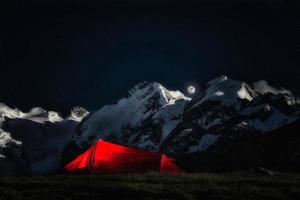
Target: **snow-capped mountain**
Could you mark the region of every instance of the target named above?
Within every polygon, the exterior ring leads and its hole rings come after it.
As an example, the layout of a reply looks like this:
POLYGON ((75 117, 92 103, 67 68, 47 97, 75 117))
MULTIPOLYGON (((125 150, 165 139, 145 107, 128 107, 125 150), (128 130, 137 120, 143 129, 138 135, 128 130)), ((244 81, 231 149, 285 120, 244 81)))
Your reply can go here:
POLYGON ((300 104, 299 99, 295 98, 289 93, 260 93, 244 82, 232 80, 225 76, 221 76, 208 83, 204 89, 203 93, 196 97, 186 106, 182 121, 163 144, 160 149, 171 154, 177 155, 199 151, 204 151, 219 140, 221 141, 227 137, 232 137, 242 135, 253 135, 262 134, 290 123, 299 118, 299 112, 300 104))
MULTIPOLYGON (((121 144, 157 152, 162 152, 178 158, 187 158, 191 155, 195 155, 205 163, 212 153, 217 160, 221 155, 233 155, 234 145, 244 144, 251 152, 252 144, 244 143, 250 138, 263 137, 276 130, 282 130, 286 126, 300 121, 300 100, 293 96, 291 92, 285 89, 277 89, 269 85, 264 81, 255 82, 251 85, 241 81, 233 80, 225 76, 221 76, 207 83, 193 98, 189 98, 179 91, 171 91, 158 83, 141 82, 128 92, 128 96, 119 100, 116 104, 107 105, 91 113, 80 107, 75 107, 71 112, 69 117, 63 118, 55 111, 46 111, 41 108, 34 108, 26 114, 18 109, 12 109, 0 103, 0 174, 43 174, 52 173, 71 160, 87 148, 98 139, 102 138, 106 140, 121 144)), ((284 137, 283 141, 289 142, 289 138, 282 135, 276 137, 284 137)), ((254 143, 260 147, 255 149, 264 149, 264 147, 254 143)))
POLYGON ((79 122, 87 113, 84 109, 77 107, 72 110, 70 117, 63 119, 58 113, 51 111, 48 112, 41 108, 33 108, 28 113, 24 113, 17 109, 12 109, 4 104, 0 104, 0 122, 1 126, 0 133, 0 174, 42 174, 54 172, 55 170, 59 169, 61 156, 63 150, 65 146, 70 140, 74 133, 75 129, 79 122))
MULTIPOLYGON (((177 156, 185 154, 204 151, 217 143, 227 137, 232 137, 240 135, 255 135, 264 133, 290 123, 299 118, 299 100, 290 93, 276 92, 274 88, 268 92, 262 92, 262 89, 256 91, 257 85, 253 87, 244 82, 230 79, 224 75, 211 81, 195 96, 191 99, 186 97, 178 91, 169 91, 164 87, 157 83, 151 83, 143 82, 139 84, 130 91, 128 97, 120 100, 117 104, 106 106, 94 113, 82 123, 81 127, 74 138, 78 144, 91 144, 95 139, 102 138, 126 145, 145 149, 153 151, 158 151, 177 156)), ((264 91, 271 87, 265 84, 264 91)))
POLYGON ((128 97, 120 100, 116 103, 117 104, 105 106, 88 117, 82 124, 79 131, 77 133, 79 137, 75 138, 78 144, 84 143, 89 144, 94 141, 95 138, 101 138, 142 148, 155 151, 159 151, 159 145, 180 122, 185 105, 190 101, 190 98, 185 97, 180 91, 170 91, 158 83, 153 83, 141 82, 129 91, 128 97))

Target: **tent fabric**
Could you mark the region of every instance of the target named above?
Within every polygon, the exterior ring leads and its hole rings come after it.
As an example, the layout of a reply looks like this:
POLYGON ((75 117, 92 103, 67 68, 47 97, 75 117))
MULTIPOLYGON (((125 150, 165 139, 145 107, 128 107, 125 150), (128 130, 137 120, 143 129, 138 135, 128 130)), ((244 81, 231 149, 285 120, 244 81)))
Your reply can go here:
POLYGON ((68 171, 75 171, 73 172, 79 171, 83 171, 87 169, 88 168, 88 164, 90 159, 90 157, 92 154, 93 146, 87 150, 87 151, 80 155, 74 160, 64 167, 68 171))
POLYGON ((65 166, 65 170, 68 172, 87 172, 95 174, 100 173, 141 173, 149 171, 155 171, 168 172, 179 173, 184 171, 180 167, 176 165, 175 160, 163 154, 156 153, 129 147, 124 146, 107 142, 103 140, 99 140, 85 152, 77 157, 77 158, 65 166))
POLYGON ((161 162, 160 169, 161 172, 168 172, 181 173, 184 171, 176 164, 176 160, 167 156, 163 154, 161 158, 161 162))

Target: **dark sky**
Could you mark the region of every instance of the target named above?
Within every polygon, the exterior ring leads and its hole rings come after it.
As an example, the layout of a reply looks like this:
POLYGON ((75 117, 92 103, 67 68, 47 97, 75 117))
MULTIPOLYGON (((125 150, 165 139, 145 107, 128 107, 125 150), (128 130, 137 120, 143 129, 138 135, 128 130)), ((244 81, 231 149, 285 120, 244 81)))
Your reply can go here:
POLYGON ((35 0, 27 1, 10 1, 9 5, 2 6, 1 15, 0 48, 1 83, 0 101, 12 106, 16 106, 25 111, 35 105, 65 113, 72 107, 78 105, 93 110, 114 102, 127 94, 127 91, 142 80, 161 82, 168 88, 184 90, 188 83, 202 84, 218 75, 225 74, 233 78, 251 82, 264 79, 276 86, 283 86, 299 94, 300 90, 299 80, 300 30, 299 6, 282 0, 242 1, 201 0, 197 1, 149 1, 97 1, 35 0))

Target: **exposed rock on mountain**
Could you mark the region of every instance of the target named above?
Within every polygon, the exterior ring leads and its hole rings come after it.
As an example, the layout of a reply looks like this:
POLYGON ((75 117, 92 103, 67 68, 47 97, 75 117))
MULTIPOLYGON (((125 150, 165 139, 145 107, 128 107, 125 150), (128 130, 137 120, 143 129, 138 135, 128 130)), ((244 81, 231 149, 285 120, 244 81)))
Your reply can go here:
POLYGON ((113 105, 105 106, 91 115, 84 122, 74 138, 78 144, 86 144, 88 145, 96 139, 101 138, 137 147, 155 151, 158 151, 161 142, 168 137, 169 133, 180 123, 185 104, 191 100, 178 91, 170 91, 168 90, 158 83, 153 83, 141 82, 131 90, 130 90, 127 98, 123 98, 113 105))
POLYGON ((130 91, 128 97, 120 100, 117 104, 106 106, 91 115, 88 119, 84 121, 78 133, 72 138, 80 145, 88 145, 98 138, 102 138, 126 145, 145 149, 153 151, 160 151, 174 156, 178 156, 190 153, 206 151, 212 146, 227 138, 242 136, 252 136, 264 134, 266 132, 290 123, 299 118, 299 99, 295 98, 290 92, 275 92, 276 89, 268 90, 265 88, 257 91, 248 84, 241 81, 232 80, 225 76, 221 76, 211 81, 192 99, 186 97, 178 91, 169 91, 158 83, 151 83, 143 82, 139 84, 130 91))
POLYGON ((290 91, 283 89, 277 89, 262 81, 256 83, 252 86, 242 81, 232 80, 225 76, 221 76, 209 82, 192 98, 187 97, 179 91, 170 91, 158 83, 141 82, 128 92, 128 96, 120 100, 115 104, 105 106, 94 112, 90 113, 83 108, 77 107, 72 110, 70 116, 66 118, 61 117, 58 113, 51 111, 46 111, 41 108, 33 108, 28 114, 0 103, 0 174, 43 174, 52 173, 71 160, 97 140, 101 138, 112 142, 157 152, 165 153, 178 158, 196 167, 187 169, 194 170, 205 169, 191 163, 195 162, 203 164, 207 161, 206 166, 213 166, 217 168, 218 164, 233 168, 248 166, 251 162, 263 163, 264 157, 251 160, 249 155, 253 156, 257 153, 271 152, 278 144, 287 147, 291 146, 293 152, 283 150, 282 161, 293 163, 300 151, 291 140, 297 141, 299 136, 288 127, 299 122, 300 112, 300 100, 292 95, 290 91), (224 159, 228 159, 232 163, 236 162, 234 166, 223 164, 224 159), (274 142, 274 145, 268 146, 266 141, 274 142), (243 156, 250 159, 246 161, 243 156))
POLYGON ((211 145, 218 141, 228 137, 245 136, 251 136, 258 135, 290 123, 299 118, 300 101, 289 93, 261 93, 257 92, 246 83, 229 79, 224 75, 208 83, 203 93, 193 99, 190 103, 186 105, 182 121, 163 143, 160 150, 175 155, 180 155, 193 152, 206 150, 211 145))

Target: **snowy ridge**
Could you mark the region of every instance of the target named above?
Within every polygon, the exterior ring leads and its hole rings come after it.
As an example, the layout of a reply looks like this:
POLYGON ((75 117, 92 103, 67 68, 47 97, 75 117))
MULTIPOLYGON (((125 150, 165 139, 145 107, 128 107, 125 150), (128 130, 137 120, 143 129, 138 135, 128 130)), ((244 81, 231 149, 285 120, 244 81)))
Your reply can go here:
POLYGON ((105 106, 95 112, 91 113, 80 107, 73 108, 69 116, 65 118, 61 117, 59 113, 52 111, 47 111, 39 107, 32 108, 29 112, 23 112, 17 108, 13 109, 4 104, 0 104, 0 174, 45 174, 52 173, 59 169, 62 160, 70 161, 68 157, 73 157, 87 148, 96 140, 102 138, 116 143, 144 149, 151 151, 166 153, 175 157, 192 153, 225 150, 230 144, 231 139, 237 142, 239 137, 247 137, 265 135, 270 131, 299 120, 300 114, 300 99, 293 96, 291 92, 285 89, 277 89, 269 85, 264 81, 257 82, 251 86, 244 82, 230 79, 226 76, 221 76, 207 83, 200 92, 191 99, 179 91, 171 91, 157 82, 148 83, 144 81, 138 84, 130 90, 127 97, 121 99, 115 104, 105 106))
POLYGON ((29 112, 23 112, 16 108, 14 109, 11 108, 2 103, 0 106, 0 131, 0 170, 0 174, 15 174, 19 173, 26 174, 44 174, 51 173, 58 169, 63 150, 71 139, 77 125, 88 112, 81 108, 74 108, 71 113, 70 117, 63 119, 57 112, 51 111, 47 111, 39 107, 32 108, 29 112))
POLYGON ((300 101, 290 93, 279 90, 268 85, 269 89, 265 87, 258 92, 245 82, 230 79, 226 76, 221 76, 207 83, 206 87, 200 95, 196 96, 187 104, 182 121, 177 126, 182 128, 173 131, 162 145, 161 150, 168 152, 175 155, 200 151, 204 151, 218 141, 228 137, 237 137, 243 135, 255 135, 264 133, 278 128, 284 125, 291 123, 299 118, 300 106, 300 101), (262 90, 267 92, 263 93, 262 90))
POLYGON ((102 138, 126 145, 146 149, 153 151, 161 151, 173 154, 180 154, 197 151, 204 151, 220 139, 226 136, 225 132, 230 132, 229 136, 233 134, 241 135, 245 134, 262 133, 272 130, 294 121, 297 117, 299 112, 297 100, 292 96, 283 93, 269 94, 263 94, 254 90, 251 86, 244 82, 230 79, 226 76, 221 76, 209 82, 204 90, 192 99, 186 97, 179 91, 170 91, 160 84, 155 82, 154 83, 142 82, 129 91, 128 98, 123 98, 113 105, 105 106, 90 116, 82 125, 80 129, 80 133, 73 138, 79 144, 88 144, 99 138, 102 138), (194 141, 198 141, 196 146, 194 141))
POLYGON ((48 112, 42 108, 38 107, 32 108, 29 112, 25 113, 16 108, 14 109, 11 108, 2 103, 0 103, 0 120, 3 121, 5 117, 12 119, 25 119, 33 121, 39 123, 50 122, 54 123, 63 121, 63 118, 57 112, 51 111, 48 112))
POLYGON ((13 109, 6 105, 2 103, 0 103, 0 121, 4 121, 6 119, 4 118, 15 119, 26 119, 34 122, 41 123, 49 122, 54 123, 58 123, 63 121, 64 120, 71 120, 79 122, 89 113, 88 111, 81 107, 74 107, 71 111, 70 116, 65 119, 61 117, 61 116, 58 112, 52 111, 47 111, 40 107, 36 107, 32 108, 29 112, 23 112, 17 108, 13 109))
POLYGON ((255 91, 247 84, 243 82, 232 80, 230 78, 229 80, 227 76, 222 76, 210 81, 207 85, 207 87, 204 95, 199 102, 193 106, 195 107, 197 106, 208 100, 213 100, 218 101, 228 106, 237 105, 238 101, 242 99, 244 99, 250 101, 254 99, 257 95, 255 91))
MULTIPOLYGON (((178 116, 182 114, 185 103, 191 99, 186 97, 181 92, 177 91, 169 91, 164 87, 158 83, 154 82, 153 83, 141 82, 131 90, 129 92, 128 98, 124 98, 115 103, 117 104, 105 106, 93 114, 81 128, 82 137, 78 137, 77 141, 82 142, 88 140, 89 136, 93 136, 97 138, 116 137, 120 142, 122 135, 122 129, 126 128, 142 126, 143 121, 149 118, 160 121, 161 119, 165 125, 164 128, 164 137, 176 126, 176 122, 170 123, 171 118, 178 116)), ((142 145, 136 145, 140 147, 145 147, 142 145)))
POLYGON ((187 97, 184 94, 177 90, 178 91, 170 91, 168 90, 160 84, 156 82, 150 83, 143 81, 135 86, 134 88, 129 91, 129 99, 130 97, 134 98, 134 97, 139 100, 144 99, 148 96, 154 95, 152 94, 156 92, 160 93, 159 97, 159 101, 160 105, 164 106, 165 105, 173 104, 178 100, 184 100, 188 101, 192 99, 187 97))

